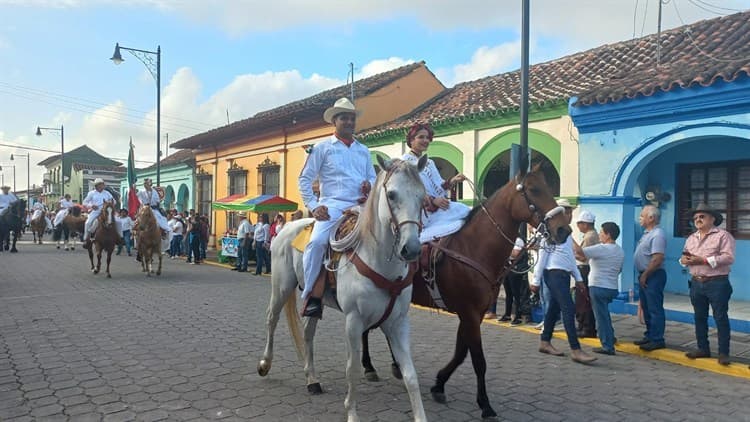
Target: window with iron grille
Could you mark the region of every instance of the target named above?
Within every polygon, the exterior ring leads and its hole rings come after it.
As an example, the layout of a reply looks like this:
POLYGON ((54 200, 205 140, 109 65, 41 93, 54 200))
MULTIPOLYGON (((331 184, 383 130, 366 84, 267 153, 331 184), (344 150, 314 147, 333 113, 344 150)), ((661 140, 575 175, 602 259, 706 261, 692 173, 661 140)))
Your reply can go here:
POLYGON ((727 229, 736 239, 750 239, 750 160, 678 165, 678 188, 677 207, 678 211, 675 221, 675 233, 686 236, 695 230, 687 212, 701 203, 705 203, 720 212, 724 217, 724 221, 720 227, 727 229))
POLYGON ((228 172, 227 170, 228 180, 228 195, 232 195, 239 194, 245 195, 247 192, 247 170, 239 166, 235 163, 231 163, 228 172))
POLYGON ((272 161, 267 157, 258 167, 258 192, 263 195, 278 195, 280 191, 280 165, 272 161))
POLYGON ((197 188, 197 194, 196 196, 198 200, 197 207, 197 212, 202 215, 210 215, 212 199, 212 177, 209 173, 202 172, 202 168, 196 176, 197 188))

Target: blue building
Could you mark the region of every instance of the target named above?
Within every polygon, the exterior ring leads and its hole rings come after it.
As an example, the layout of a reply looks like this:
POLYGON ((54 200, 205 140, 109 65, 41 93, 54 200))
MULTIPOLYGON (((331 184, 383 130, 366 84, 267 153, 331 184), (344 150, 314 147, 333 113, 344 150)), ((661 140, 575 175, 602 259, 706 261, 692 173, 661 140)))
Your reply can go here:
MULTIPOLYGON (((195 176, 195 157, 191 150, 180 150, 161 160, 160 167, 160 182, 165 194, 162 205, 165 209, 176 209, 181 212, 187 211, 194 208, 195 176)), ((146 168, 136 170, 138 190, 143 189, 143 182, 145 178, 151 178, 156 185, 156 164, 146 168)), ((127 208, 128 191, 127 178, 120 181, 120 192, 123 199, 123 206, 127 208)))
MULTIPOLYGON (((737 238, 737 259, 732 268, 733 300, 750 301, 750 261, 743 258, 750 255, 750 33, 747 29, 750 11, 701 22, 661 33, 658 52, 656 34, 627 49, 613 52, 627 55, 609 60, 640 60, 640 66, 627 72, 605 75, 609 80, 569 100, 569 113, 579 133, 579 205, 597 214, 597 222, 614 221, 622 227, 620 243, 626 252, 634 250, 642 232, 637 220, 642 204, 652 203, 661 209, 661 226, 667 233, 669 242, 664 264, 668 274, 667 292, 688 293, 688 273, 678 262, 687 234, 692 231, 687 210, 704 201, 725 215, 723 226, 737 238)), ((627 254, 619 291, 623 299, 637 280, 631 254, 627 254)))

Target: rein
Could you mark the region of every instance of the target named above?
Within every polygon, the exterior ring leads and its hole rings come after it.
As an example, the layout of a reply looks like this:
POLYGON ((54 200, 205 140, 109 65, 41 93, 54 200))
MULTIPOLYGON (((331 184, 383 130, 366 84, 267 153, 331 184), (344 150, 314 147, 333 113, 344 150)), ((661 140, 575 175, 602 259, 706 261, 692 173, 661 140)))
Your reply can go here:
MULTIPOLYGON (((415 224, 418 228, 418 233, 421 233, 423 228, 423 224, 421 220, 421 212, 419 213, 420 219, 418 220, 406 220, 401 222, 395 217, 391 203, 386 194, 386 202, 388 206, 388 210, 390 215, 390 224, 392 232, 395 235, 393 244, 391 248, 391 255, 388 261, 391 261, 393 257, 397 255, 396 247, 400 239, 401 231, 401 227, 407 224, 415 224)), ((391 167, 386 174, 383 181, 381 189, 385 190, 387 183, 392 175, 395 173, 394 167, 391 167)))

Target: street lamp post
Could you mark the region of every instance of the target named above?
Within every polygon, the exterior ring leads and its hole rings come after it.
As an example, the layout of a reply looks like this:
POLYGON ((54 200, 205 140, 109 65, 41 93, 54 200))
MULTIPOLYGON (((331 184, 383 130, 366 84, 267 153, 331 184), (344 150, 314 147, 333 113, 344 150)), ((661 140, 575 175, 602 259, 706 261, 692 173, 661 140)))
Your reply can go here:
POLYGON ((36 132, 36 136, 42 136, 42 130, 51 131, 59 131, 61 136, 61 179, 60 183, 61 185, 60 198, 64 197, 65 191, 64 184, 65 186, 64 165, 65 152, 64 145, 64 126, 61 124, 60 128, 48 127, 42 127, 38 126, 36 132))
MULTIPOLYGON (((13 164, 14 165, 9 166, 13 168, 13 191, 15 195, 16 189, 16 182, 15 167, 17 167, 13 164)), ((1 172, 3 168, 0 164, 0 170, 1 172)), ((7 165, 6 166, 7 168, 7 165)))
POLYGON ((15 157, 24 158, 26 159, 27 163, 27 202, 30 201, 31 197, 30 172, 30 154, 21 154, 15 153, 17 154, 11 154, 10 158, 11 162, 15 160, 15 157))
POLYGON ((114 63, 118 65, 124 61, 119 50, 123 49, 129 51, 145 65, 156 81, 157 93, 157 110, 156 133, 156 144, 157 148, 156 165, 156 185, 160 187, 160 162, 161 156, 160 139, 160 65, 161 51, 158 45, 156 52, 125 47, 116 43, 115 50, 111 59, 114 63), (156 63, 154 64, 152 55, 156 57, 156 63))

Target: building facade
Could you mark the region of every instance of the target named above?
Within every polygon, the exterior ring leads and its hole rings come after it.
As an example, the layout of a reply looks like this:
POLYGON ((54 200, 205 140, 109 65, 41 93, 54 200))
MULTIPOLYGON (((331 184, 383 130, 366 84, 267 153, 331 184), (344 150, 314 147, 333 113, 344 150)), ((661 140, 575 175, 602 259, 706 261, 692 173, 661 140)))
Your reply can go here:
MULTIPOLYGON (((189 150, 181 150, 161 160, 160 167, 160 182, 165 194, 162 205, 165 209, 176 209, 181 212, 188 211, 195 208, 195 161, 194 154, 189 150)), ((136 188, 142 190, 144 178, 151 178, 156 184, 156 165, 136 170, 137 181, 136 188)), ((129 187, 125 174, 118 183, 121 196, 123 200, 123 207, 127 208, 128 191, 129 187)))

